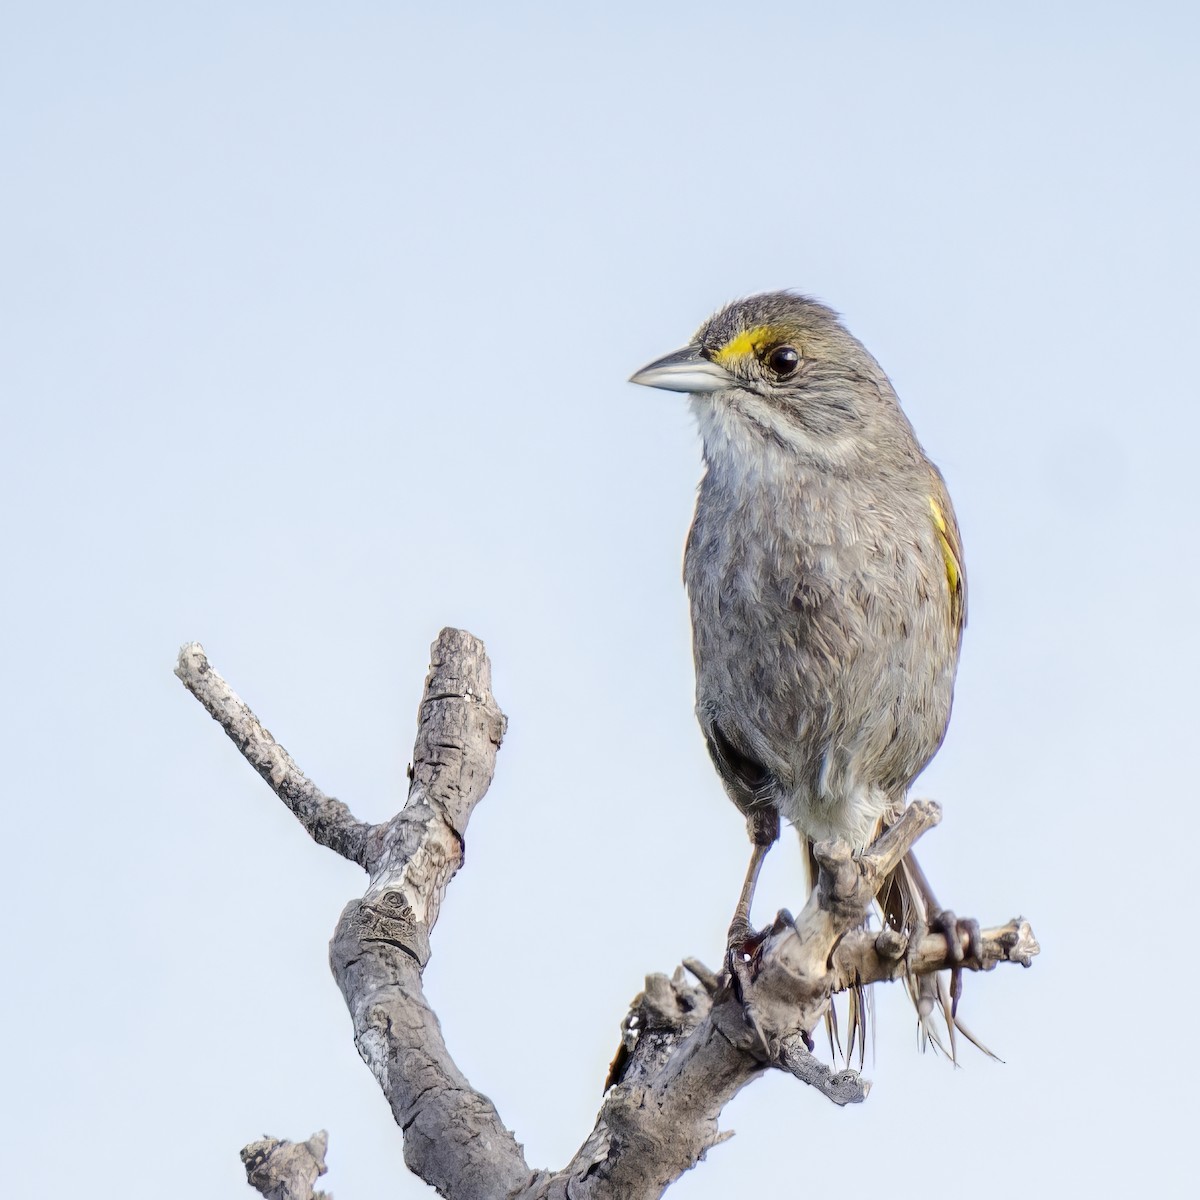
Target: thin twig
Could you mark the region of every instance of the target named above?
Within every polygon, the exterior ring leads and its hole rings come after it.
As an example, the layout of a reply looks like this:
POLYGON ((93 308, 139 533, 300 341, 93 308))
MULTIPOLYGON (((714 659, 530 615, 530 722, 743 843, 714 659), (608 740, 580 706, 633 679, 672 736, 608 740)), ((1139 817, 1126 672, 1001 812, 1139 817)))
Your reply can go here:
POLYGON ((211 665, 200 643, 189 643, 180 650, 175 674, 224 730, 246 759, 294 814, 315 841, 363 867, 367 867, 367 853, 372 826, 356 819, 345 804, 325 794, 306 777, 288 753, 263 726, 255 715, 211 665))

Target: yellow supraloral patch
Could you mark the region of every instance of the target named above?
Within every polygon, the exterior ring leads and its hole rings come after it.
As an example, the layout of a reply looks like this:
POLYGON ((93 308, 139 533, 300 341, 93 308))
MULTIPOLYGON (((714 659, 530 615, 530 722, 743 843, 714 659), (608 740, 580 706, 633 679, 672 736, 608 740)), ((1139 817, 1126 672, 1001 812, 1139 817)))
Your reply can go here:
POLYGON ((737 359, 749 356, 757 356, 764 348, 785 340, 785 332, 775 326, 757 326, 738 334, 713 354, 713 359, 721 365, 737 359))

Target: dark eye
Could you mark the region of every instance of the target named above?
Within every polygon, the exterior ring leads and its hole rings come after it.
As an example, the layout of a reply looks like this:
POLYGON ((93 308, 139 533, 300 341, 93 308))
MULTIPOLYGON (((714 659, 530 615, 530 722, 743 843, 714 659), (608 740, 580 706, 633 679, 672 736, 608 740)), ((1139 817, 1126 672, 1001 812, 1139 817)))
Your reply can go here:
POLYGON ((776 347, 770 351, 766 361, 768 367, 778 378, 786 378, 795 372, 799 364, 800 358, 797 350, 790 346, 784 345, 776 347))

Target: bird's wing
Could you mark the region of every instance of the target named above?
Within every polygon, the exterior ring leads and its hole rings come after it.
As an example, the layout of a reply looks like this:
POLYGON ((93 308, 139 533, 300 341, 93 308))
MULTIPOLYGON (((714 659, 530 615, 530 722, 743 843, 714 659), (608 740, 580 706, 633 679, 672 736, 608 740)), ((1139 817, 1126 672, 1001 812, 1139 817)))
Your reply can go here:
POLYGON ((943 559, 950 598, 950 618, 956 640, 960 640, 966 621, 967 588, 961 536, 946 486, 939 472, 934 467, 931 481, 932 489, 929 498, 930 511, 943 559))
POLYGON ((761 798, 770 788, 772 778, 768 768, 751 753, 742 748, 743 738, 733 722, 705 721, 702 716, 701 723, 709 753, 718 772, 735 802, 742 811, 747 813, 761 804, 761 798))

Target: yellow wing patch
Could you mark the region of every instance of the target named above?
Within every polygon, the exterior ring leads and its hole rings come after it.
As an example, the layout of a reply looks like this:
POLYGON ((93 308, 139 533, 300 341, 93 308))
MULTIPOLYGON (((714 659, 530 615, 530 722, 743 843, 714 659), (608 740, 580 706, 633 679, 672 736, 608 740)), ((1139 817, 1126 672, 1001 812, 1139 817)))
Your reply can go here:
POLYGON ((787 339, 785 332, 778 327, 766 325, 757 327, 738 334, 713 354, 713 360, 722 365, 733 360, 757 354, 765 347, 787 339))
POLYGON ((943 559, 949 591, 951 620, 955 630, 961 633, 965 617, 965 583, 959 553, 956 547, 958 533, 948 524, 945 513, 935 497, 929 496, 929 504, 943 559))

